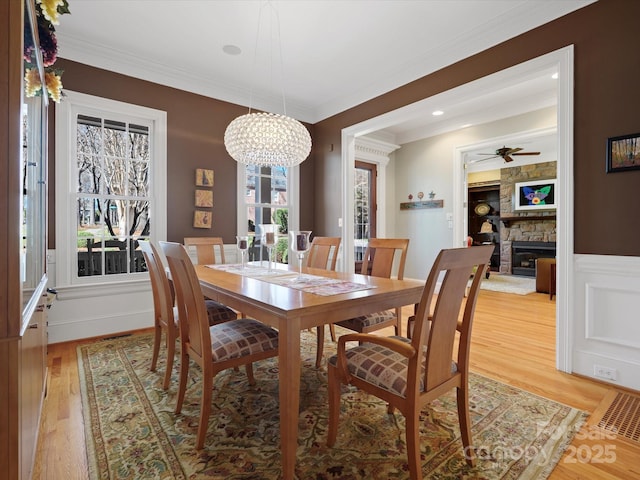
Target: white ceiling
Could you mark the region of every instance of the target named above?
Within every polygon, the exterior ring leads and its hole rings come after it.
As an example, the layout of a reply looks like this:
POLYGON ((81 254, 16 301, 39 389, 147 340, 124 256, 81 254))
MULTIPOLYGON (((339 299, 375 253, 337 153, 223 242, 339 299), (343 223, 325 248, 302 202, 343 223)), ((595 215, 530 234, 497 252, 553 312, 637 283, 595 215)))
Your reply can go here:
MULTIPOLYGON (((302 121, 315 123, 591 3, 593 0, 287 0, 267 2, 255 0, 71 0, 71 15, 63 15, 56 29, 61 57, 230 102, 283 114, 283 93, 286 100, 286 113, 302 121), (235 45, 242 51, 238 56, 223 53, 224 45, 235 45), (269 31, 277 38, 273 42, 268 40, 269 31)), ((486 122, 555 104, 555 83, 549 80, 550 72, 542 72, 538 78, 530 78, 519 85, 480 97, 456 100, 440 107, 446 113, 439 117, 421 114, 387 130, 399 144, 456 129, 465 124, 486 122)))

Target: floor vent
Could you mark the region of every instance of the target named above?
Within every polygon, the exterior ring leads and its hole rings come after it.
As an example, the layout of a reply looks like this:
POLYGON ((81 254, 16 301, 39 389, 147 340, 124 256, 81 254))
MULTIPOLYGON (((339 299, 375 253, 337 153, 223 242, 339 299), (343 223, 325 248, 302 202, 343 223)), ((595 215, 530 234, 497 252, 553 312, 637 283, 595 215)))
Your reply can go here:
POLYGON ((615 395, 598 422, 597 426, 613 433, 622 438, 638 443, 640 443, 640 396, 625 392, 619 391, 615 391, 615 395))

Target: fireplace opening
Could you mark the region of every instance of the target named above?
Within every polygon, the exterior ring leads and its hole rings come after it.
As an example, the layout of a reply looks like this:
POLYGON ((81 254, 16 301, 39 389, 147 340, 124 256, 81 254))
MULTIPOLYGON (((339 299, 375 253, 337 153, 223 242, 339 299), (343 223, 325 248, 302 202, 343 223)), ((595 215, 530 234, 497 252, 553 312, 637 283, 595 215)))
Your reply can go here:
POLYGON ((541 258, 556 258, 556 242, 535 242, 513 241, 511 246, 512 252, 512 274, 517 275, 535 277, 536 265, 536 259, 541 258))

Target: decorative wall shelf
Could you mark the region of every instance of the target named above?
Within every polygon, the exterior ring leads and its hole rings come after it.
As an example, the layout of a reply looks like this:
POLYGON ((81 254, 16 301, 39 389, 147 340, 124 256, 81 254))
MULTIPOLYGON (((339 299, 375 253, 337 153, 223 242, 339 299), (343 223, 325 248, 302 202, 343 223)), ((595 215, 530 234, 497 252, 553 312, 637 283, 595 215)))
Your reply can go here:
POLYGON ((537 215, 533 216, 506 216, 500 217, 500 221, 508 228, 513 223, 527 221, 552 220, 556 220, 556 215, 537 215))
POLYGON ((426 200, 428 201, 404 202, 400 203, 400 209, 403 210, 426 209, 427 208, 443 208, 443 200, 426 200))

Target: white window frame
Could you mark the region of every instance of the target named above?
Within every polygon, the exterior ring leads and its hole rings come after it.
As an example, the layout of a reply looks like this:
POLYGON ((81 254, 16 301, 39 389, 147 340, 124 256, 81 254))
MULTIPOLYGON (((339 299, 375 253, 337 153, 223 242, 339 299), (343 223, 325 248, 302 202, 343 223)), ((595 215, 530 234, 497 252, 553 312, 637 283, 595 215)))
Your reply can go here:
MULTIPOLYGON (((299 207, 300 203, 299 188, 299 178, 300 166, 294 167, 288 167, 287 184, 287 192, 289 208, 288 217, 288 226, 289 230, 299 230, 299 207)), ((236 235, 247 235, 248 231, 248 210, 246 200, 246 165, 238 162, 237 171, 237 222, 236 235)))
POLYGON ((166 112, 149 108, 66 90, 62 101, 56 108, 55 136, 56 140, 56 198, 55 208, 56 222, 56 287, 81 286, 97 285, 101 289, 106 284, 117 285, 121 288, 123 283, 138 282, 148 282, 148 275, 142 272, 125 274, 78 277, 77 272, 77 250, 75 242, 77 226, 76 219, 75 163, 76 155, 76 126, 78 113, 101 118, 112 115, 120 119, 124 117, 133 123, 150 124, 151 143, 150 188, 152 225, 150 236, 152 241, 166 240, 167 227, 167 197, 166 193, 167 139, 166 112))

